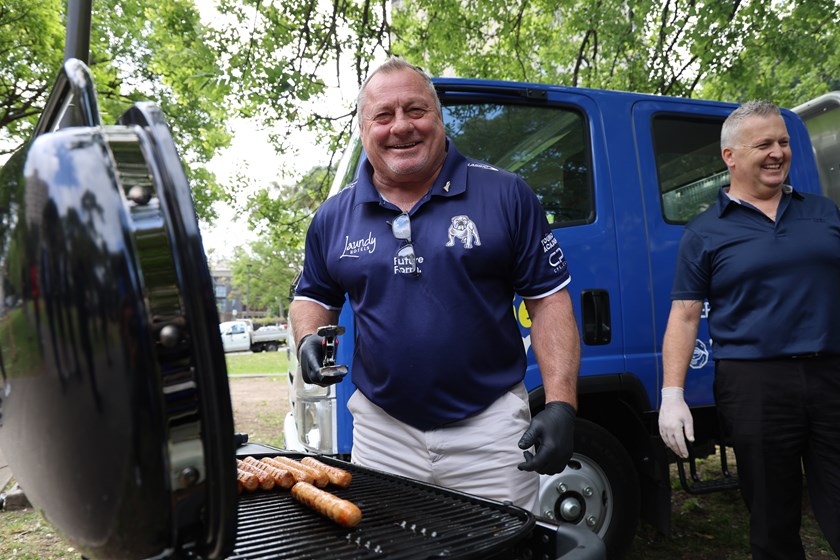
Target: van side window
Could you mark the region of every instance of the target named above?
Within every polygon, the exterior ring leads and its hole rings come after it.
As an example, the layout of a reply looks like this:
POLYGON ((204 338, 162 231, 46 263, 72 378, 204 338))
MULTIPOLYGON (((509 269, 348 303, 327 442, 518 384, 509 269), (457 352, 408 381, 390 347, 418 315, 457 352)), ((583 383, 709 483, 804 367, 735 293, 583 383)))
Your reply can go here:
POLYGON ((580 112, 566 108, 487 103, 447 106, 442 107, 446 131, 461 153, 519 174, 536 193, 546 213, 548 221, 555 228, 592 222, 595 215, 589 145, 584 118, 580 112))
POLYGON ((685 223, 714 203, 718 192, 721 187, 729 184, 729 172, 721 157, 720 134, 723 119, 693 119, 665 115, 654 117, 652 124, 653 141, 664 219, 670 223, 685 223))

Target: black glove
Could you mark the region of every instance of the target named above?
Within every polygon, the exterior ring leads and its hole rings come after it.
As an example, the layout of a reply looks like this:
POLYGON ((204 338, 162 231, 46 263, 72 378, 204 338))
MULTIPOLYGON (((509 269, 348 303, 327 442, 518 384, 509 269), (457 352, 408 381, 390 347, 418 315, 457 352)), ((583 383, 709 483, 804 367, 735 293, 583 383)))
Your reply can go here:
POLYGON ((320 372, 324 359, 324 341, 323 337, 313 333, 304 336, 298 344, 298 359, 301 369, 303 380, 307 383, 322 386, 326 386, 336 383, 342 379, 336 376, 324 378, 320 372))
POLYGON ((550 475, 563 471, 571 458, 573 451, 573 439, 576 414, 575 410, 569 403, 561 402, 550 402, 545 405, 544 410, 538 413, 532 420, 529 427, 524 434, 517 445, 523 450, 535 445, 536 456, 529 451, 524 452, 525 461, 518 465, 518 469, 526 471, 535 471, 540 474, 550 475))

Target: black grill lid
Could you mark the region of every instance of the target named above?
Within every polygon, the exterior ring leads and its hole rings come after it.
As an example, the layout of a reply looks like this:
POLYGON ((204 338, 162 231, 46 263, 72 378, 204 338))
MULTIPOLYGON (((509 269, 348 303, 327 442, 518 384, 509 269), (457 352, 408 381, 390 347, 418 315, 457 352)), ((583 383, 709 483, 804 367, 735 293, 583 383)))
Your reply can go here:
POLYGON ((89 557, 146 558, 188 549, 206 557, 219 557, 234 535, 236 492, 232 415, 214 295, 186 178, 166 123, 154 104, 139 104, 123 116, 118 126, 100 126, 94 90, 86 65, 72 58, 65 63, 30 146, 7 162, 0 177, 0 288, 0 443, 15 476, 31 501, 62 534, 89 557))

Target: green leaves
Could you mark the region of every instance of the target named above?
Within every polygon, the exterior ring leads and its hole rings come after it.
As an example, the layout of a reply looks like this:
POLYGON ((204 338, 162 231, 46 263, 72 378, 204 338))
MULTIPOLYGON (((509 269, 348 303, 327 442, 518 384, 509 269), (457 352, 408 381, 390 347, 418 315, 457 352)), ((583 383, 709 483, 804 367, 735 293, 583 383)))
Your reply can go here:
POLYGON ((840 47, 837 22, 840 18, 840 4, 835 0, 782 0, 778 2, 734 2, 671 0, 663 2, 650 0, 523 0, 513 3, 496 0, 408 0, 393 11, 394 51, 437 75, 447 73, 465 77, 516 80, 692 97, 699 96, 733 101, 762 95, 788 107, 840 86, 840 47))
POLYGON ((33 129, 41 110, 46 95, 51 87, 63 58, 64 38, 64 26, 58 16, 62 10, 62 2, 58 0, 4 0, 0 9, 0 126, 3 130, 0 134, 0 154, 8 153, 20 145, 33 129))
POLYGON ((840 89, 840 34, 837 24, 840 19, 840 4, 835 0, 789 1, 773 3, 773 10, 760 3, 751 3, 744 16, 743 27, 745 31, 742 50, 731 52, 728 66, 718 75, 710 76, 702 86, 701 93, 704 97, 741 101, 756 98, 765 98, 787 107, 792 107, 829 91, 840 89))
MULTIPOLYGON (((353 0, 278 2, 263 0, 213 0, 219 13, 203 23, 192 0, 94 0, 90 65, 95 78, 104 122, 113 123, 132 102, 149 99, 162 106, 190 177, 197 214, 208 223, 215 218, 215 202, 243 208, 250 224, 290 267, 300 266, 303 236, 314 207, 326 194, 326 169, 314 169, 296 186, 252 185, 240 167, 224 185, 206 168, 211 158, 230 142, 229 121, 246 118, 271 131, 270 140, 277 153, 292 152, 296 129, 307 129, 320 138, 325 163, 342 147, 351 127, 352 105, 326 96, 336 84, 355 89, 366 76, 372 60, 395 52, 436 75, 515 80, 737 101, 763 96, 789 108, 840 86, 840 3, 836 0, 781 0, 770 2, 691 0, 405 0, 391 9, 385 0, 353 0)), ((0 15, 0 154, 24 142, 33 128, 63 58, 65 0, 3 0, 0 15)), ((278 169, 278 177, 300 176, 304 169, 278 169)))
POLYGON ((266 308, 282 304, 284 311, 288 309, 289 288, 294 277, 302 269, 306 231, 317 207, 326 199, 332 180, 332 174, 324 167, 315 167, 294 185, 281 186, 276 184, 258 190, 252 195, 247 197, 244 213, 247 217, 248 228, 258 233, 258 241, 251 243, 247 248, 241 247, 235 251, 233 262, 233 285, 240 297, 247 291, 248 265, 251 265, 250 292, 256 309, 262 309, 257 302, 262 302, 266 308))
MULTIPOLYGON (((216 52, 208 45, 208 31, 202 24, 191 0, 165 0, 157 3, 134 0, 94 0, 93 5, 89 65, 95 80, 103 123, 112 124, 134 101, 151 100, 158 104, 164 112, 186 165, 198 214, 205 219, 213 219, 212 203, 220 198, 222 190, 204 166, 219 148, 229 144, 227 96, 229 89, 221 80, 216 52)), ((13 150, 26 141, 36 122, 63 61, 65 1, 57 0, 5 0, 0 8, 0 124, 4 127, 0 152, 13 150)))

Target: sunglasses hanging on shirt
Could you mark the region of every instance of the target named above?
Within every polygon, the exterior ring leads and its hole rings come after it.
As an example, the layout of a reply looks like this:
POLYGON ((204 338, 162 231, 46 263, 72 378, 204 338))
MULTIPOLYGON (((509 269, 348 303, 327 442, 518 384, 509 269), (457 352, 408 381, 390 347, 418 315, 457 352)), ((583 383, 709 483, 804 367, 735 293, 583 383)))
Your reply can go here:
POLYGON ((416 277, 420 275, 420 271, 417 265, 417 260, 412 241, 410 219, 408 214, 404 212, 396 217, 392 222, 388 222, 391 226, 392 232, 395 238, 403 242, 403 243, 396 253, 394 263, 394 272, 401 274, 408 274, 416 277))

